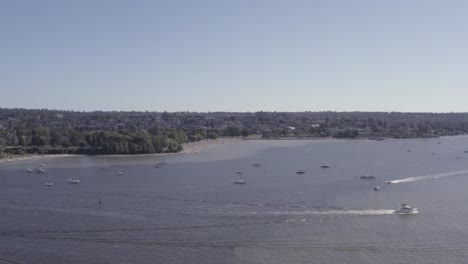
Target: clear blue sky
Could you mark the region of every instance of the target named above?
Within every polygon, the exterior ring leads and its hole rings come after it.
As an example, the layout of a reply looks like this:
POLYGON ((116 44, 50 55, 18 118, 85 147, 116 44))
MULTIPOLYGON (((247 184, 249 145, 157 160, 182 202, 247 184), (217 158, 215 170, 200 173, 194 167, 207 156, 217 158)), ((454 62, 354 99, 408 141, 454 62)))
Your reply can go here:
POLYGON ((468 112, 468 1, 398 0, 303 0, 169 0, 165 1, 115 0, 72 0, 42 1, 4 0, 0 4, 0 107, 10 107, 91 110, 212 111, 322 111, 395 111, 468 112))

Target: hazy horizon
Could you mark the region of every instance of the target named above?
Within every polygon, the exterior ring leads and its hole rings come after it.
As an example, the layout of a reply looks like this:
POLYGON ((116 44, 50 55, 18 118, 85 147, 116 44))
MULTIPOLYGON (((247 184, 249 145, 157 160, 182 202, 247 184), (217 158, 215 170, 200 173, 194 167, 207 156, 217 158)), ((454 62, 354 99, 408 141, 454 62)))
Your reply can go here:
POLYGON ((288 112, 316 111, 409 112, 467 112, 468 80, 465 70, 468 66, 468 18, 465 14, 468 2, 462 1, 352 1, 331 0, 327 1, 191 1, 7 1, 0 3, 0 32, 5 39, 0 44, 0 93, 0 108, 71 109, 75 111, 133 111, 250 112, 265 111, 288 112))

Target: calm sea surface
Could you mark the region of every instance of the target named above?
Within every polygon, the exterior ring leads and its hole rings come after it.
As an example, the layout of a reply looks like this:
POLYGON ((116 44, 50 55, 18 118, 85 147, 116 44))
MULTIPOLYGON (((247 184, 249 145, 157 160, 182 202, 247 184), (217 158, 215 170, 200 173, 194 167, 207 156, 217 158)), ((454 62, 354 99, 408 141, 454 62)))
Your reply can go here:
POLYGON ((188 155, 127 157, 71 157, 4 164, 0 165, 0 263, 262 263, 468 263, 468 153, 468 138, 369 141, 249 141, 212 146, 201 153, 188 155), (418 208, 418 214, 400 215, 392 213, 402 201, 418 208), (46 174, 26 173, 27 168, 35 169, 41 161, 45 164, 46 174), (235 171, 244 171, 245 185, 233 184, 238 176, 235 171), (374 175, 376 180, 360 180, 362 174, 374 175), (80 184, 68 184, 68 178, 80 179, 80 184), (160 168, 154 167, 161 160, 167 163, 160 168), (52 187, 43 186, 47 180, 54 182, 52 187), (295 174, 298 169, 306 170, 304 175, 295 174), (324 164, 332 164, 330 169, 319 168, 324 164), (374 191, 373 186, 381 186, 380 191, 374 191), (262 166, 251 166, 258 161, 262 166), (115 175, 120 170, 125 175, 115 175))

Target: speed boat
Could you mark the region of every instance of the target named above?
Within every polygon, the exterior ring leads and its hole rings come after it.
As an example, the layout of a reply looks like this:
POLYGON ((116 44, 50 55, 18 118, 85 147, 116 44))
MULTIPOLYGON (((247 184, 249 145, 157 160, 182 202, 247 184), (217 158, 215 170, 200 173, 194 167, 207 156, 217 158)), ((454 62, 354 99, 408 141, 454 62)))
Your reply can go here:
POLYGON ((392 183, 392 181, 387 180, 386 183, 388 184, 392 183))
POLYGON ((319 167, 324 168, 331 168, 331 165, 327 165, 329 164, 325 165, 322 165, 319 167))
POLYGON ((25 171, 28 173, 32 173, 35 172, 31 169, 29 168, 25 171))
POLYGON ((297 170, 296 173, 299 174, 305 174, 305 170, 297 170))
POLYGON ((256 167, 260 167, 261 165, 261 163, 257 162, 255 163, 253 163, 252 166, 256 167))
POLYGON ((53 185, 53 183, 51 182, 45 182, 44 185, 48 187, 54 186, 53 185))
POLYGON ((375 186, 374 189, 376 191, 380 190, 380 187, 379 186, 375 186))
POLYGON ((42 168, 38 168, 34 171, 37 172, 35 173, 42 174, 47 172, 42 168))
POLYGON ((68 183, 72 184, 76 184, 80 183, 80 180, 71 178, 69 178, 68 181, 68 183))
POLYGON ((125 174, 124 173, 123 171, 119 171, 115 174, 120 176, 125 174))
POLYGON ((155 168, 162 168, 162 165, 159 163, 155 165, 155 168))
POLYGON ((418 213, 417 208, 413 208, 405 203, 401 203, 403 204, 400 204, 400 208, 394 211, 394 213, 401 214, 405 214, 418 213))

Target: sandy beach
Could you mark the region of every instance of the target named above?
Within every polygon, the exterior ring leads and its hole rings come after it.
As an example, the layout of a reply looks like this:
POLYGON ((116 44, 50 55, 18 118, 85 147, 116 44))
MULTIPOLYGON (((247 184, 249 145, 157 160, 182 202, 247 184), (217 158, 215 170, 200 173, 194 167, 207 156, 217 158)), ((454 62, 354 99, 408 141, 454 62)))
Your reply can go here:
MULTIPOLYGON (((184 143, 182 152, 175 153, 158 153, 146 154, 124 155, 97 155, 100 156, 114 156, 118 157, 135 156, 166 156, 171 155, 192 154, 199 153, 209 147, 214 145, 221 144, 237 142, 243 141, 243 139, 237 138, 220 138, 216 139, 208 139, 200 141, 194 142, 184 143)), ((0 159, 0 164, 23 161, 40 160, 51 158, 64 158, 69 157, 84 156, 77 154, 66 154, 46 155, 34 154, 32 155, 23 155, 19 156, 17 155, 13 155, 7 158, 0 159)))

